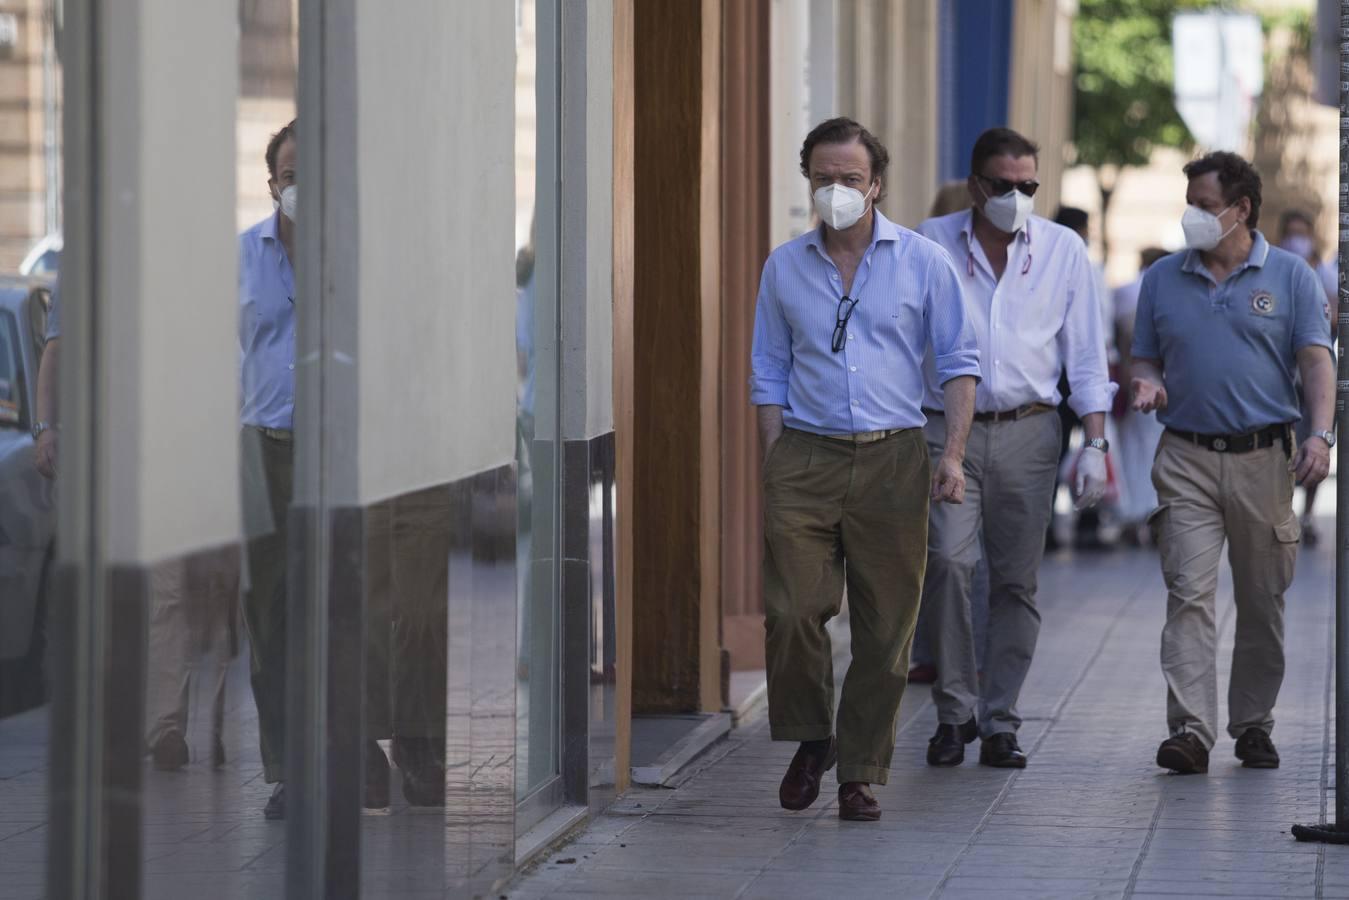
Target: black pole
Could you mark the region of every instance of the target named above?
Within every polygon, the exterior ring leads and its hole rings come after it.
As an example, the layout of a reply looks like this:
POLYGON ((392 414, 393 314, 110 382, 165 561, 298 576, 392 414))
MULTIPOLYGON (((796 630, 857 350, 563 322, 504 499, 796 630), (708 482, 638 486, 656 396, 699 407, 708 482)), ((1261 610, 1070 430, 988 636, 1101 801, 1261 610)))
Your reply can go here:
MULTIPOLYGON (((1349 843, 1349 783, 1345 780, 1349 765, 1349 654, 1349 516, 1349 446, 1338 442, 1335 575, 1335 716, 1335 821, 1311 826, 1294 825, 1291 832, 1298 840, 1328 843, 1349 843)), ((1344 339, 1349 336, 1349 289, 1346 278, 1349 267, 1349 89, 1349 0, 1340 0, 1339 33, 1339 162, 1338 223, 1338 352, 1336 395, 1336 423, 1342 419, 1349 390, 1349 365, 1344 352, 1344 339)))

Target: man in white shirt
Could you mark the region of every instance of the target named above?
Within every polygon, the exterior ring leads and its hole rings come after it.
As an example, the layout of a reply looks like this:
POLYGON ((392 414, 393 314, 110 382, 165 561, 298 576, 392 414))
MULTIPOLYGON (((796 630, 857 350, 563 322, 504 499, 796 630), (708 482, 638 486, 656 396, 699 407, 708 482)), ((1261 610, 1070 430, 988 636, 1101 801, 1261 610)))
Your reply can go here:
MULTIPOLYGON (((932 766, 955 766, 964 761, 964 745, 982 736, 980 763, 998 767, 1025 767, 1026 756, 1017 743, 1019 693, 1031 663, 1041 621, 1035 600, 1037 574, 1051 513, 1060 448, 1058 376, 1065 368, 1071 388, 1070 404, 1082 420, 1088 442, 1076 464, 1075 490, 1079 509, 1096 504, 1106 489, 1104 421, 1115 391, 1107 373, 1106 345, 1094 275, 1082 241, 1073 231, 1031 214, 1038 166, 1038 146, 1015 131, 999 127, 983 133, 973 148, 968 186, 973 208, 924 222, 918 232, 940 244, 953 257, 961 277, 965 311, 979 344, 981 376, 964 468, 968 487, 963 506, 932 505, 923 605, 931 620, 938 678, 932 689, 940 723, 926 756, 932 766), (982 681, 977 677, 970 611, 971 579, 981 554, 980 536, 989 571, 989 625, 982 681)), ((946 441, 942 397, 929 365, 925 402, 929 453, 940 453, 946 441)))

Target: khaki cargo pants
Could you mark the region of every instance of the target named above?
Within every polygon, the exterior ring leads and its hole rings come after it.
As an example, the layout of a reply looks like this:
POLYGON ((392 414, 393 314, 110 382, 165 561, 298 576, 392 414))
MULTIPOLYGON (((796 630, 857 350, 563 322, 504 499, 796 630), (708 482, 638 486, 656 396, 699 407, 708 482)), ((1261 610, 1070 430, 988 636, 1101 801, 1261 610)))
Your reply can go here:
POLYGON ((1171 733, 1194 732, 1211 749, 1216 739, 1218 721, 1215 600, 1223 544, 1228 541, 1236 610, 1235 643, 1228 700, 1228 735, 1238 738, 1249 726, 1271 732, 1274 725, 1273 710, 1284 674, 1283 621, 1285 591, 1292 582, 1301 529, 1292 508, 1293 478, 1283 444, 1240 454, 1213 452, 1168 432, 1160 440, 1152 475, 1160 503, 1150 518, 1168 591, 1167 619, 1161 642, 1161 663, 1168 685, 1167 715, 1171 733))
POLYGON ((930 481, 928 452, 921 429, 913 428, 872 443, 854 444, 790 429, 773 445, 764 466, 766 651, 770 726, 773 740, 800 741, 825 739, 834 733, 832 648, 825 623, 839 612, 846 581, 850 613, 852 661, 844 682, 837 723, 840 782, 886 783, 893 750, 896 721, 904 687, 925 569, 930 481))

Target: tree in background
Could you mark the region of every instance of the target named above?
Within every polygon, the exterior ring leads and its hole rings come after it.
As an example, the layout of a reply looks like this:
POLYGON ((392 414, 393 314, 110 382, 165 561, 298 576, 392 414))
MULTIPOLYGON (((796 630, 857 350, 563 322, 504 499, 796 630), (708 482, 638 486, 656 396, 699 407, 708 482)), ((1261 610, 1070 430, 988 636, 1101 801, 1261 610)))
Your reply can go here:
POLYGON ((1147 165, 1155 146, 1188 149, 1194 142, 1176 109, 1173 96, 1172 17, 1182 9, 1210 6, 1203 0, 1081 0, 1073 28, 1075 62, 1073 139, 1077 164, 1094 167, 1101 200, 1101 236, 1103 257, 1108 259, 1109 249, 1106 214, 1124 168, 1147 165))

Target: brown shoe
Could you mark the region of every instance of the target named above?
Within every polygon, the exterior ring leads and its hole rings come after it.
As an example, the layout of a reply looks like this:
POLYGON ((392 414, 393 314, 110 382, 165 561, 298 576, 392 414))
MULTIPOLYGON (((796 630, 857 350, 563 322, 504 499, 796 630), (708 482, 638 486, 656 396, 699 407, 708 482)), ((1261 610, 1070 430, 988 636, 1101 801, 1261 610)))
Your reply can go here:
POLYGON ((1159 747, 1156 762, 1159 767, 1169 769, 1179 774, 1198 774, 1207 773, 1209 762, 1209 752, 1198 737, 1192 733, 1182 732, 1164 741, 1159 747))
POLYGON ((835 739, 831 737, 823 754, 813 753, 803 745, 798 749, 781 782, 779 793, 780 803, 783 808, 795 811, 807 809, 818 797, 822 775, 835 765, 837 758, 837 745, 835 739))
POLYGON ((839 816, 841 820, 856 821, 877 821, 881 816, 881 808, 867 783, 857 782, 849 782, 841 785, 839 791, 839 816))

